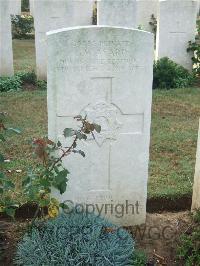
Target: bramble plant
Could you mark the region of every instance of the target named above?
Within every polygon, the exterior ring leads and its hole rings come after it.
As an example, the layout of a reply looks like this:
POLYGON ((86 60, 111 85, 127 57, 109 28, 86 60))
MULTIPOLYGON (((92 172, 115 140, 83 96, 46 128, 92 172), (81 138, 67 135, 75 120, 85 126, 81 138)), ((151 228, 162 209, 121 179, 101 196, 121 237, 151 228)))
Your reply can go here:
MULTIPOLYGON (((53 217, 57 216, 59 212, 59 208, 68 208, 65 204, 59 202, 54 198, 51 195, 52 188, 57 189, 61 195, 66 191, 68 179, 69 171, 63 166, 62 162, 63 158, 68 156, 73 153, 77 153, 84 157, 85 157, 84 151, 77 149, 78 140, 86 140, 90 134, 94 137, 94 131, 99 132, 101 131, 101 127, 97 124, 88 122, 87 119, 80 116, 74 117, 80 125, 80 129, 64 128, 63 134, 65 138, 70 138, 72 144, 64 148, 60 141, 56 143, 46 138, 34 139, 32 143, 35 154, 39 160, 37 162, 34 168, 29 169, 26 176, 23 178, 20 192, 26 202, 19 202, 19 191, 17 195, 14 183, 9 181, 2 171, 1 176, 1 188, 0 192, 2 196, 0 200, 0 212, 4 212, 13 217, 14 217, 16 209, 26 203, 31 204, 37 204, 37 210, 35 214, 35 219, 40 211, 42 215, 44 207, 47 207, 49 216, 53 217), (12 193, 8 193, 9 190, 12 193)), ((3 123, 1 129, 7 130, 3 123)), ((4 158, 2 154, 1 161, 4 164, 4 158)), ((1 135, 1 139, 5 141, 4 135, 1 135)), ((15 131, 17 129, 11 129, 15 131)))

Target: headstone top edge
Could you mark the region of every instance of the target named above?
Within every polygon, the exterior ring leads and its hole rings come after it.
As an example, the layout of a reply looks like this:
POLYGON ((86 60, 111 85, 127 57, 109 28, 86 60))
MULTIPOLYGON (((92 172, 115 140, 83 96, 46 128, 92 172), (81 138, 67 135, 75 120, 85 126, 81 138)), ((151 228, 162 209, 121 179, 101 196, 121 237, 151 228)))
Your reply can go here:
POLYGON ((73 30, 90 29, 96 29, 94 28, 104 29, 108 28, 111 29, 115 29, 128 30, 134 32, 140 32, 142 33, 153 37, 154 34, 150 32, 142 30, 136 29, 137 28, 121 27, 117 26, 103 25, 91 25, 89 26, 79 26, 73 27, 63 28, 56 30, 54 30, 46 32, 47 37, 48 36, 51 36, 59 33, 72 31, 73 30))

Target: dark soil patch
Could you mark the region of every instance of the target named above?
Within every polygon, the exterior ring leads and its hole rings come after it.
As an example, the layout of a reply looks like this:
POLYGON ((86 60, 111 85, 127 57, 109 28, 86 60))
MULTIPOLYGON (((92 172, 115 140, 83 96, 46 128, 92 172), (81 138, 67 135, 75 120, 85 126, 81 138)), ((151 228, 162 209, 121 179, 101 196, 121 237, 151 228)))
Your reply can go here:
POLYGON ((170 197, 164 198, 159 198, 157 197, 153 198, 153 197, 148 199, 147 202, 147 212, 151 213, 167 211, 173 212, 174 211, 183 211, 190 210, 191 208, 192 200, 192 196, 190 195, 185 195, 179 198, 168 198, 170 197))
POLYGON ((184 212, 172 213, 167 212, 163 213, 147 214, 146 224, 142 226, 127 228, 136 239, 136 248, 137 248, 143 251, 148 255, 149 265, 162 265, 173 266, 177 265, 181 266, 185 264, 176 261, 176 248, 179 241, 180 235, 186 231, 191 223, 191 219, 190 212, 184 212))
POLYGON ((37 90, 37 86, 33 84, 28 83, 24 83, 26 84, 23 84, 23 90, 28 91, 32 91, 37 90))
POLYGON ((5 220, 0 220, 0 265, 3 266, 10 266, 14 265, 13 263, 13 259, 15 255, 17 243, 19 241, 21 237, 24 233, 27 226, 27 223, 12 222, 5 220))
MULTIPOLYGON (((147 212, 150 213, 156 213, 168 211, 170 212, 174 212, 185 211, 190 210, 192 202, 192 198, 191 195, 185 195, 185 196, 178 198, 174 199, 168 198, 156 198, 158 197, 153 198, 149 198, 147 201, 147 212)), ((37 205, 35 204, 26 204, 17 209, 16 212, 15 219, 20 220, 30 219, 33 218, 37 210, 37 205)), ((3 219, 7 219, 8 217, 1 214, 0 215, 0 221, 3 217, 3 219)), ((43 211, 45 215, 46 213, 47 215, 47 210, 45 207, 43 211)), ((38 216, 42 215, 39 211, 38 216)))
MULTIPOLYGON (((180 235, 187 230, 191 222, 191 217, 189 211, 185 212, 171 213, 168 212, 162 213, 147 214, 146 224, 141 226, 132 227, 126 228, 134 237, 136 240, 136 248, 142 250, 147 254, 149 263, 146 265, 150 266, 159 265, 163 265, 172 266, 177 265, 181 266, 184 265, 176 261, 176 250, 177 244, 179 240, 180 235)), ((0 257, 0 266, 13 266, 13 259, 15 255, 17 243, 24 234, 27 229, 28 224, 30 224, 30 220, 25 220, 22 222, 12 222, 5 219, 0 219, 0 250, 2 253, 0 257)))

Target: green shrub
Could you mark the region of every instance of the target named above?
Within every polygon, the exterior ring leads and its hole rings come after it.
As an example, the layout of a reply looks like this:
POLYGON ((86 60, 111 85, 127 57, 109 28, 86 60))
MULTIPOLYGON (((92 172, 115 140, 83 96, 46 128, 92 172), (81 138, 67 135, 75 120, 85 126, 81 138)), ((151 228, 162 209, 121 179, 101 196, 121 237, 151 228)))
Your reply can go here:
POLYGON ((30 234, 26 234, 21 242, 18 246, 15 260, 17 265, 21 265, 25 266, 32 265, 36 266, 43 265, 55 265, 69 266, 82 265, 89 266, 100 265, 104 266, 117 265, 123 266, 130 265, 134 246, 134 242, 131 236, 124 229, 117 230, 117 228, 103 219, 92 214, 80 213, 73 212, 69 214, 63 214, 54 219, 50 220, 46 223, 40 224, 33 228, 30 234))
POLYGON ((12 32, 13 38, 20 39, 33 39, 34 37, 34 21, 32 16, 28 15, 12 15, 12 32))
POLYGON ((37 89, 40 90, 47 90, 47 82, 44 80, 38 80, 37 83, 37 89))
POLYGON ((0 77, 0 92, 15 91, 21 90, 22 86, 22 82, 19 76, 15 75, 16 76, 8 77, 0 77))
POLYGON ((196 265, 200 265, 200 212, 199 210, 195 216, 194 215, 193 222, 194 222, 192 227, 191 227, 189 231, 182 235, 180 239, 180 242, 177 249, 177 256, 180 263, 184 262, 184 265, 189 266, 196 265))
POLYGON ((15 75, 18 76, 21 80, 23 85, 28 84, 36 85, 37 81, 37 77, 34 71, 30 72, 20 72, 15 75))
POLYGON ((26 87, 26 85, 33 85, 33 88, 41 90, 46 90, 47 88, 47 82, 43 80, 37 80, 37 77, 34 71, 30 72, 19 72, 13 76, 11 77, 0 77, 0 92, 15 91, 17 91, 22 89, 26 87))
POLYGON ((187 87, 193 83, 194 77, 193 75, 189 73, 190 72, 180 65, 179 65, 168 58, 164 57, 154 63, 153 78, 153 89, 165 89, 182 88, 187 87))

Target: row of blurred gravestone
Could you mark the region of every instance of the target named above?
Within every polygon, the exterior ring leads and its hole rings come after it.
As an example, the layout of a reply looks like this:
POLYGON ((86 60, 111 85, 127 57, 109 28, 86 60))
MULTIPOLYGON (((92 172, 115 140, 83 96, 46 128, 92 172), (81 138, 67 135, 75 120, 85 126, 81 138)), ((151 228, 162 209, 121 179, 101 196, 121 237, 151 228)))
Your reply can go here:
MULTIPOLYGON (((188 42, 194 40, 196 32, 196 22, 198 6, 198 0, 135 0, 102 0, 97 2, 97 25, 107 25, 134 28, 140 28, 147 31, 152 31, 152 26, 149 24, 153 13, 157 21, 157 36, 155 56, 156 59, 167 56, 191 71, 192 67, 191 54, 187 53, 188 42)), ((95 4, 93 0, 30 0, 31 13, 34 17, 36 57, 37 75, 38 79, 46 79, 47 71, 46 67, 47 63, 46 44, 46 32, 52 30, 69 27, 92 25, 93 10, 95 4)), ((20 14, 20 0, 0 0, 0 10, 1 14, 0 21, 0 76, 6 76, 13 75, 13 59, 11 29, 10 14, 20 14)))

